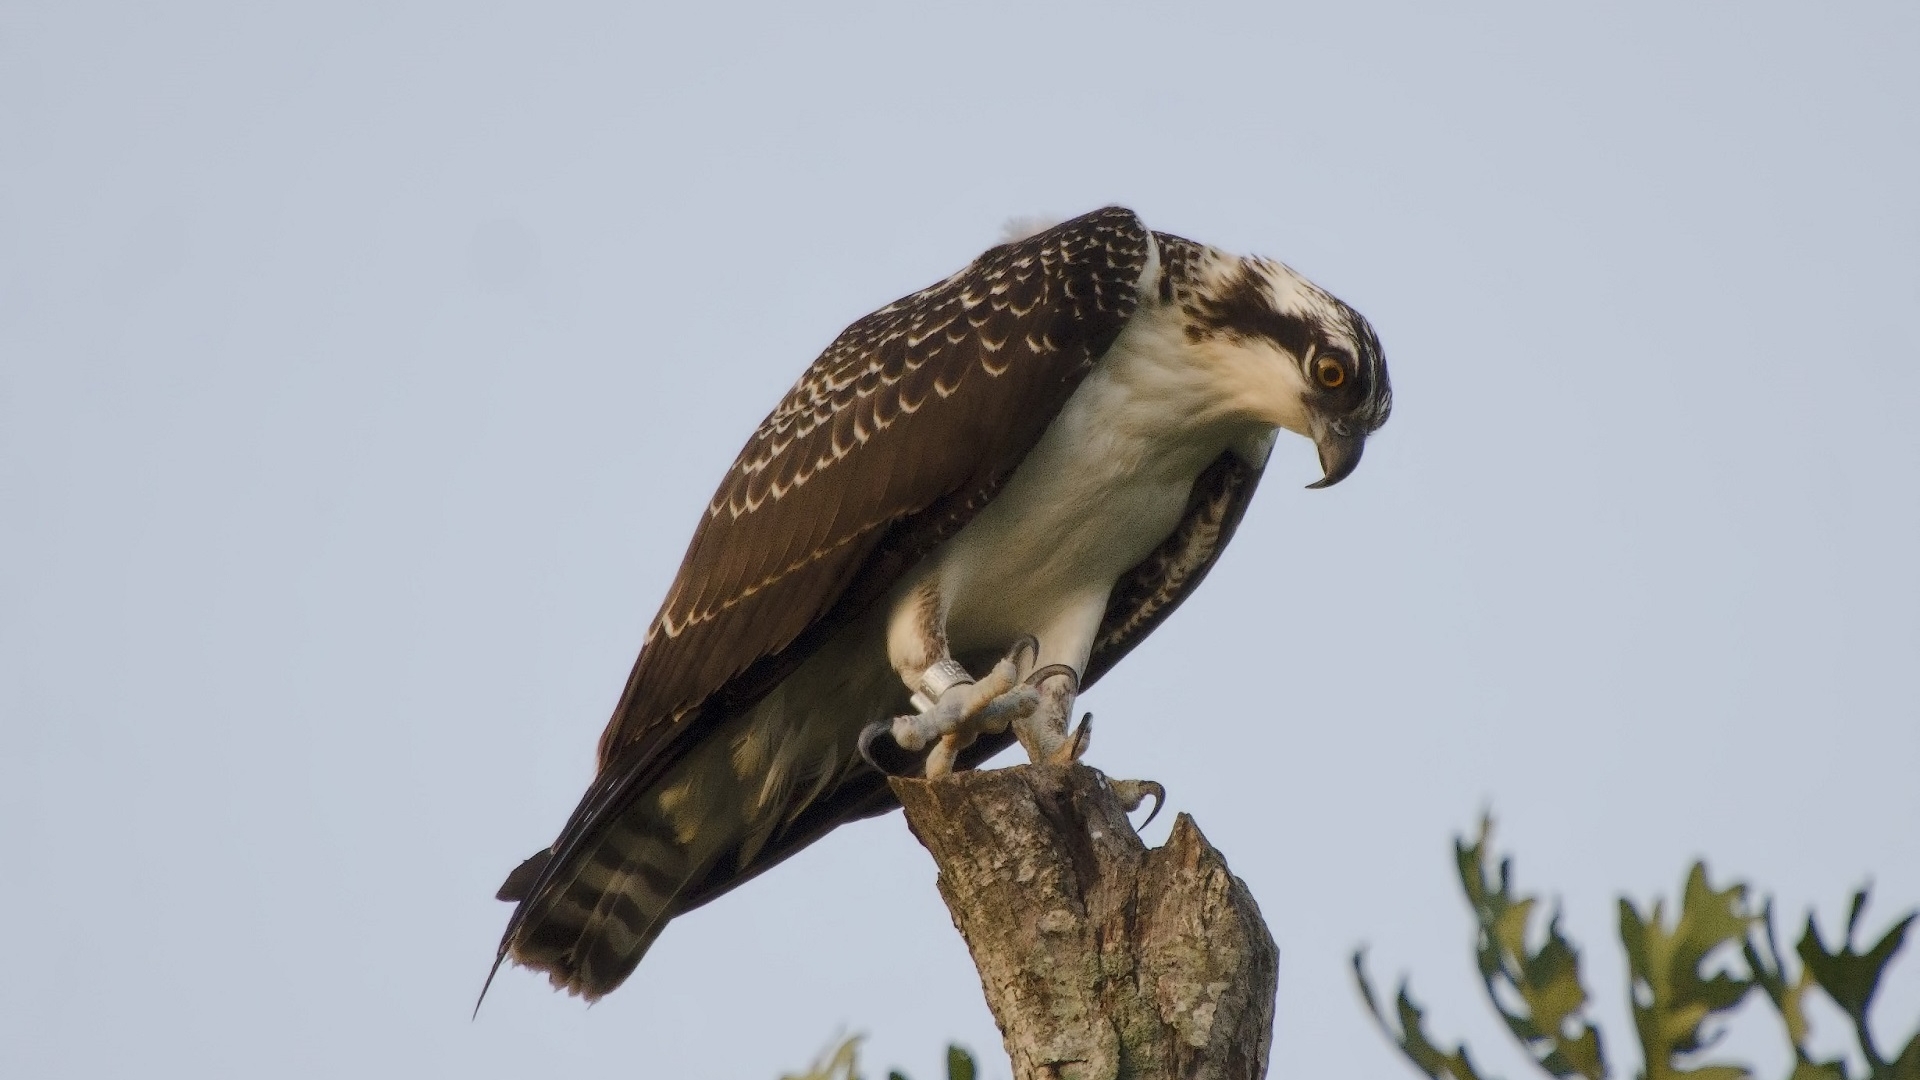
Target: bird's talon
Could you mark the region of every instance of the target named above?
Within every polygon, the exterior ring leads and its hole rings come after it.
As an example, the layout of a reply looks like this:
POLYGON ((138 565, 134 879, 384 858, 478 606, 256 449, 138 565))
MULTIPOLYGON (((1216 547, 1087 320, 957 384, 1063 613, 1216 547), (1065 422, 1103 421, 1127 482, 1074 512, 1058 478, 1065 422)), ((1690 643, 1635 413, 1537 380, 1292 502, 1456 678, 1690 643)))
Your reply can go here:
POLYGON ((1069 740, 1070 754, 1069 761, 1076 762, 1082 758, 1090 747, 1091 731, 1093 715, 1089 712, 1084 714, 1080 723, 1072 733, 1069 740))
POLYGON ((1153 821, 1164 805, 1166 794, 1165 788, 1159 782, 1134 780, 1109 780, 1110 785, 1119 798, 1124 809, 1129 813, 1136 811, 1149 795, 1154 799, 1153 809, 1137 828, 1142 830, 1153 821))
MULTIPOLYGON (((915 712, 868 724, 857 741, 858 754, 867 764, 888 775, 902 775, 915 769, 930 778, 949 774, 962 751, 983 734, 998 734, 1030 717, 1041 704, 1043 695, 1037 684, 1056 675, 1066 675, 1078 688, 1077 672, 1065 665, 1049 665, 1022 681, 1019 669, 1038 656, 1038 639, 1026 634, 980 679, 955 680, 941 690, 937 701, 926 701, 923 695, 914 697, 915 712), (925 757, 916 763, 912 758, 925 752, 925 757), (883 730, 890 738, 881 741, 883 730)), ((942 663, 958 671, 949 660, 942 663)))
POLYGON ((868 764, 879 771, 884 771, 872 753, 871 746, 874 740, 881 734, 888 731, 890 727, 890 722, 877 720, 866 725, 862 730, 857 740, 857 750, 860 757, 868 764))
POLYGON ((1092 714, 1086 713, 1077 728, 1065 733, 1065 739, 1046 756, 1047 763, 1054 765, 1069 765, 1078 761, 1086 752, 1090 745, 1092 714))
POLYGON ((1013 661, 1017 668, 1036 661, 1039 654, 1039 643, 1037 637, 1028 633, 1017 640, 1007 655, 1007 659, 1013 661))
POLYGON ((1048 679, 1058 676, 1064 676, 1070 680, 1073 693, 1077 694, 1079 689, 1079 675, 1072 666, 1064 664, 1051 664, 1031 672, 1024 681, 1026 685, 1037 688, 1048 679))
POLYGON ((857 739, 856 748, 861 759, 882 775, 903 775, 909 773, 914 764, 912 756, 898 745, 893 733, 892 721, 876 720, 865 726, 857 739))

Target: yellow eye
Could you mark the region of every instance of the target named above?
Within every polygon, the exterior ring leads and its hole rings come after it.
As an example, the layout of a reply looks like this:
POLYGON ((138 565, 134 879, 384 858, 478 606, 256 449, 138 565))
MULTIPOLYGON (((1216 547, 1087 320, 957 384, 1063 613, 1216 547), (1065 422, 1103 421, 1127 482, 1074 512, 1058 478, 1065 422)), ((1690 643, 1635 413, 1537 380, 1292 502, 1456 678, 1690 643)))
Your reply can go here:
POLYGON ((1315 374, 1320 385, 1328 389, 1334 389, 1343 385, 1348 377, 1344 367, 1338 360, 1323 356, 1316 361, 1315 374))

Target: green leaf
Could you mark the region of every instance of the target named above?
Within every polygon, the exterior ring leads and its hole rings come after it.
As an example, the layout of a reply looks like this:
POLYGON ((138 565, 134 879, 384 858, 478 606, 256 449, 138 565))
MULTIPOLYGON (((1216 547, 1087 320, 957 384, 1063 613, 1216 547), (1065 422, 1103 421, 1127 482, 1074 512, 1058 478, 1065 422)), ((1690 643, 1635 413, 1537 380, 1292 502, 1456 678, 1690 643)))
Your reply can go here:
POLYGON ((1432 1080, 1482 1080, 1471 1063, 1464 1044, 1450 1052, 1441 1050, 1424 1031, 1424 1012, 1411 1000, 1405 980, 1401 983, 1396 1000, 1398 1028, 1389 1020, 1379 1005, 1364 968, 1365 950, 1359 950, 1351 957, 1356 982, 1369 1011, 1379 1028, 1415 1067, 1432 1080))
POLYGON ((1865 1017, 1885 969, 1904 943, 1906 933, 1917 917, 1912 912, 1892 927, 1865 953, 1856 953, 1852 940, 1866 895, 1865 889, 1856 893, 1845 936, 1838 951, 1829 951, 1820 937, 1813 914, 1809 914, 1805 931, 1798 947, 1799 954, 1823 990, 1850 1016, 1857 1020, 1865 1017))
POLYGON ((1754 980, 1724 973, 1704 975, 1701 966, 1718 951, 1744 949, 1756 918, 1746 911, 1746 888, 1738 882, 1721 891, 1709 885, 1704 864, 1696 862, 1688 874, 1679 911, 1669 929, 1663 902, 1656 901, 1644 917, 1625 899, 1620 900, 1620 936, 1628 958, 1631 1008, 1644 1053, 1647 1080, 1663 1080, 1668 1077, 1727 1078, 1751 1076, 1746 1070, 1725 1064, 1686 1068, 1676 1058, 1707 1048, 1718 1035, 1705 1029, 1709 1019, 1736 1006, 1754 985, 1754 980))
POLYGON ((1889 1075, 1892 1067, 1881 1057, 1872 1035, 1868 1017, 1881 978, 1896 953, 1903 947, 1906 933, 1920 913, 1909 913, 1863 953, 1856 950, 1854 940, 1869 893, 1864 887, 1855 893, 1850 906, 1845 935, 1837 951, 1829 950, 1820 936, 1813 913, 1809 913, 1805 930, 1796 948, 1811 978, 1852 1020, 1857 1041, 1875 1079, 1889 1075))
POLYGON ((976 1064, 972 1056, 964 1049, 956 1044, 950 1044, 947 1051, 947 1072, 948 1080, 976 1080, 976 1064))
MULTIPOLYGON (((1750 941, 1746 949, 1747 959, 1756 981, 1773 1001, 1782 1018, 1797 1061, 1790 1080, 1849 1080, 1843 1061, 1813 1061, 1807 1046, 1809 1027, 1804 1011, 1805 991, 1817 985, 1807 964, 1802 963, 1797 976, 1788 976, 1787 962, 1779 947, 1773 919, 1772 905, 1770 901, 1764 909, 1761 922, 1763 932, 1757 941, 1750 941)), ((1882 1067, 1869 1044, 1871 1038, 1857 1025, 1856 1038, 1869 1062, 1874 1080, 1888 1080, 1899 1075, 1897 1068, 1882 1067)), ((1902 1080, 1920 1080, 1920 1037, 1909 1049, 1914 1055, 1914 1076, 1902 1080)), ((1849 937, 1858 919, 1861 894, 1857 893, 1849 921, 1849 937)))
POLYGON ((1797 976, 1789 976, 1785 958, 1779 947, 1771 899, 1764 903, 1756 929, 1743 944, 1743 950, 1752 978, 1774 1005, 1783 1022, 1790 1046, 1800 1065, 1812 1065, 1807 1046, 1810 1028, 1804 1012, 1805 991, 1812 983, 1804 964, 1797 976))
POLYGON ((1513 894, 1511 859, 1501 859, 1496 879, 1487 873, 1491 820, 1483 818, 1475 842, 1456 841, 1456 861, 1462 886, 1478 924, 1477 962, 1489 1000, 1518 1042, 1553 1076, 1601 1080, 1607 1073, 1598 1033, 1582 1013, 1590 998, 1580 978, 1578 951, 1562 934, 1557 910, 1548 920, 1544 942, 1536 949, 1528 945, 1528 932, 1538 903, 1536 897, 1513 894), (1509 1003, 1516 999, 1522 1004, 1517 1010, 1509 1003))

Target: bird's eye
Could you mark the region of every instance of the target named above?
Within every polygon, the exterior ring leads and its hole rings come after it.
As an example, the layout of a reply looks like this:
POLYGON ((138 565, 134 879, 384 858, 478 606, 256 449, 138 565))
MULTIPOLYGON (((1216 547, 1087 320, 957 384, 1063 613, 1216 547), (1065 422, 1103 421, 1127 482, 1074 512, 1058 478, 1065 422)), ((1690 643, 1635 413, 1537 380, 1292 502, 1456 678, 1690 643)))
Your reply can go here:
POLYGON ((1333 390, 1343 385, 1347 378, 1346 369, 1338 360, 1324 356, 1315 361, 1315 376, 1322 387, 1333 390))

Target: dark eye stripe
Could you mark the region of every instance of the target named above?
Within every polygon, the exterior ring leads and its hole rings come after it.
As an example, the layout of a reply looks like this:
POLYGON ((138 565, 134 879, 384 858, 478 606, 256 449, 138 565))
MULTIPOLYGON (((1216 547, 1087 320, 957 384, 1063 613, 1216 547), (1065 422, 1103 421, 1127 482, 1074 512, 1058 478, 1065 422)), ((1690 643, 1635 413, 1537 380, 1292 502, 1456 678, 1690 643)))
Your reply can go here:
POLYGON ((1357 355, 1348 355, 1317 317, 1280 312, 1273 308, 1265 279, 1249 264, 1226 281, 1215 296, 1196 296, 1186 307, 1192 322, 1188 331, 1195 340, 1208 335, 1224 335, 1248 339, 1262 338, 1308 367, 1305 373, 1315 386, 1353 403, 1350 416, 1371 432, 1385 423, 1391 411, 1391 390, 1384 358, 1377 336, 1365 318, 1338 298, 1326 297, 1344 322, 1342 339, 1353 341, 1357 355), (1327 353, 1342 364, 1346 376, 1336 388, 1321 383, 1310 358, 1327 353))

